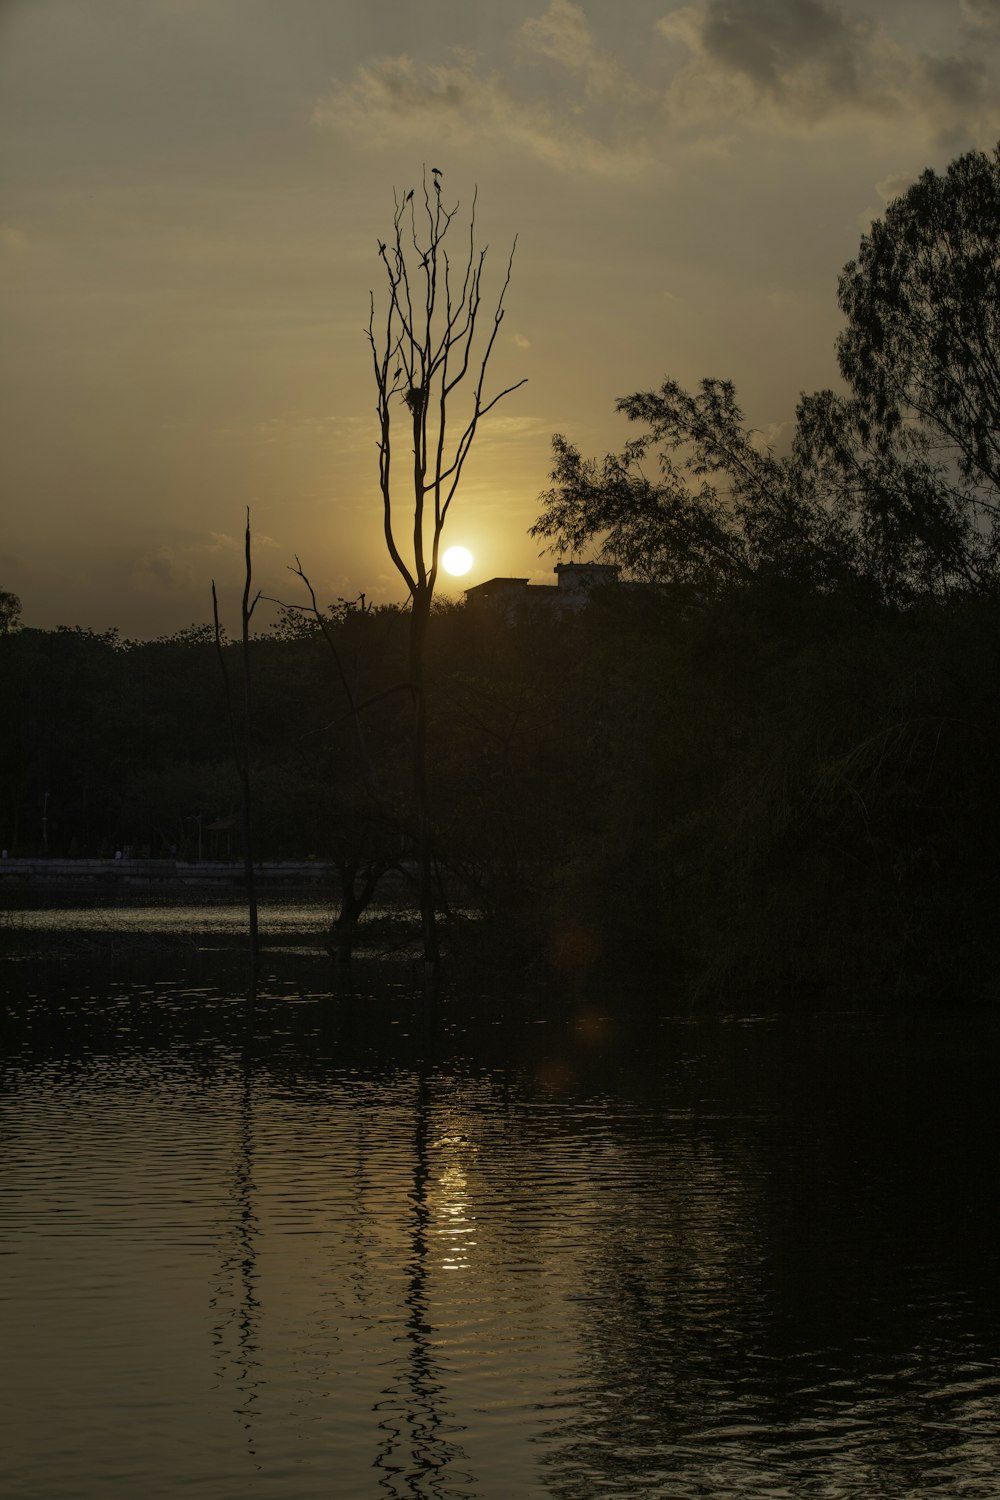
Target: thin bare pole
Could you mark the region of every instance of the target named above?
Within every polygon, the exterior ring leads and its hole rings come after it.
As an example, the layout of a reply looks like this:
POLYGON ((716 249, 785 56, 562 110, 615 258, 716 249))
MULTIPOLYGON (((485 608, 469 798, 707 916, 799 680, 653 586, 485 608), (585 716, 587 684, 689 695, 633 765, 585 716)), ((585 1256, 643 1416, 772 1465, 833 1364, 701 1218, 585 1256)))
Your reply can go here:
POLYGON ((249 637, 250 621, 261 591, 251 599, 252 575, 250 514, 248 507, 245 537, 245 580, 241 608, 241 652, 243 685, 242 734, 238 726, 228 668, 226 663, 219 617, 216 584, 212 579, 213 616, 216 648, 224 685, 224 692, 233 758, 240 784, 243 833, 244 868, 249 927, 251 1000, 255 999, 260 973, 260 952, 256 877, 254 861, 250 759, 252 703, 249 637))

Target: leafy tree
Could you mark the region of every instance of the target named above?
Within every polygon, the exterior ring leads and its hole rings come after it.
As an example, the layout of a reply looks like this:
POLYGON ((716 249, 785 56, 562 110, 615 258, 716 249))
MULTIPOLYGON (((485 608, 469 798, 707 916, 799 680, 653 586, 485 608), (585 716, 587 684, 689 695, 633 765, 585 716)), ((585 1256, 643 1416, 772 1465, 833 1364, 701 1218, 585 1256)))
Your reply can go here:
POLYGON ((67 853, 71 845, 91 847, 114 836, 114 809, 130 753, 121 732, 127 712, 127 693, 121 671, 128 654, 114 630, 103 634, 78 629, 47 632, 26 628, 0 636, 0 695, 5 707, 5 731, 0 749, 0 843, 19 853, 67 853))
POLYGON ((987 582, 993 579, 1000 532, 1000 146, 991 155, 972 151, 953 161, 942 176, 929 170, 874 223, 839 280, 839 300, 848 322, 837 344, 841 369, 852 390, 859 432, 885 449, 895 444, 939 460, 942 497, 967 515, 966 551, 968 571, 987 582))
POLYGON ((557 551, 576 551, 596 542, 605 558, 624 565, 634 576, 690 586, 701 598, 779 578, 820 593, 847 587, 894 604, 997 585, 1000 565, 1000 146, 992 156, 974 151, 953 162, 942 177, 928 170, 873 226, 839 280, 840 302, 848 323, 837 344, 841 368, 851 392, 844 397, 825 390, 801 399, 790 453, 779 458, 746 428, 730 382, 704 379, 692 394, 668 379, 657 392, 639 392, 618 402, 618 410, 647 429, 618 455, 588 461, 560 435, 554 439, 555 467, 533 535, 551 538, 557 551), (655 446, 659 472, 653 477, 643 466, 655 446))
POLYGON ((995 566, 954 477, 918 433, 906 428, 876 438, 859 402, 826 390, 800 398, 790 460, 796 484, 816 510, 827 513, 838 532, 842 555, 858 588, 893 605, 905 605, 919 598, 940 598, 959 590, 989 583, 995 566))
POLYGON ((646 427, 644 434, 601 462, 586 459, 559 434, 554 439, 553 485, 541 497, 545 507, 530 534, 551 539, 555 552, 577 552, 597 540, 602 559, 621 565, 639 579, 682 586, 702 600, 746 586, 758 576, 795 578, 815 588, 828 587, 853 568, 853 544, 841 513, 817 502, 814 487, 802 483, 803 467, 794 459, 777 457, 746 425, 731 382, 705 378, 694 395, 668 379, 658 391, 640 392, 618 401, 617 410, 646 427), (659 474, 652 478, 643 466, 654 448, 659 474))
POLYGON ((405 670, 405 614, 397 609, 343 601, 321 613, 310 586, 311 607, 286 610, 275 631, 255 642, 260 795, 256 817, 263 845, 280 853, 320 853, 335 863, 340 877, 340 906, 333 927, 333 949, 341 974, 347 973, 359 921, 387 872, 400 863, 405 825, 407 701, 398 689, 405 670))
POLYGON ((0 590, 0 634, 6 634, 17 629, 20 623, 21 607, 21 602, 17 594, 4 590, 0 590))
POLYGON ((117 800, 115 824, 123 842, 130 842, 154 856, 168 855, 175 849, 181 858, 194 859, 204 838, 204 827, 218 819, 237 820, 240 794, 239 784, 231 763, 224 759, 206 764, 171 757, 157 764, 147 761, 138 762, 131 770, 117 800))

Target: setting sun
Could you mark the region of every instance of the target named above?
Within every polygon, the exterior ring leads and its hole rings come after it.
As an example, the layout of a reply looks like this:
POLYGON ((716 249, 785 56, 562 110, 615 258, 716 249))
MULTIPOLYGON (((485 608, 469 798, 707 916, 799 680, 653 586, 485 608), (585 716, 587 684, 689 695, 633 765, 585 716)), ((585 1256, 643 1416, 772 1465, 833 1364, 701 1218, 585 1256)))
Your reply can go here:
POLYGON ((445 551, 442 560, 444 569, 453 576, 461 576, 466 574, 472 567, 474 560, 473 556, 469 550, 462 546, 454 546, 445 551))

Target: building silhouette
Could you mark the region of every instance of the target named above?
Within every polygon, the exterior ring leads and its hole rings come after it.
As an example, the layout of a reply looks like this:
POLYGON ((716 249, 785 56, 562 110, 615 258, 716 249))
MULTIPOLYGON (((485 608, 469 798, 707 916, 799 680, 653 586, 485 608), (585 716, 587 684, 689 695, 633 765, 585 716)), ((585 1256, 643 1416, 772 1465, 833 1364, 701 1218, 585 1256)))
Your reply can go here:
POLYGON ((556 564, 556 585, 530 584, 527 578, 496 577, 465 590, 466 602, 473 607, 490 608, 510 621, 528 614, 556 613, 561 615, 575 613, 586 606, 594 590, 619 585, 619 567, 610 564, 569 562, 556 564))

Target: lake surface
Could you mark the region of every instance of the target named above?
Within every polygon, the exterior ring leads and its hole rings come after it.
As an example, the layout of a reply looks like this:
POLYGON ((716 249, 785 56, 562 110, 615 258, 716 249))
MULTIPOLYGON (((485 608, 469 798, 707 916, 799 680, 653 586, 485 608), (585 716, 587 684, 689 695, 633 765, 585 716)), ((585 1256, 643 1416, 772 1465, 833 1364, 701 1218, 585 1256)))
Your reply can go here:
POLYGON ((1000 1024, 995 1016, 844 1012, 702 1017, 672 1014, 669 997, 607 993, 549 998, 466 982, 447 992, 432 1025, 405 963, 386 965, 349 1000, 331 998, 316 906, 266 906, 267 981, 252 1013, 241 991, 238 907, 74 907, 13 915, 2 947, 3 1049, 0 1132, 0 1491, 34 1499, 403 1497, 724 1500, 932 1496, 993 1500, 1000 1494, 1000 1024))

